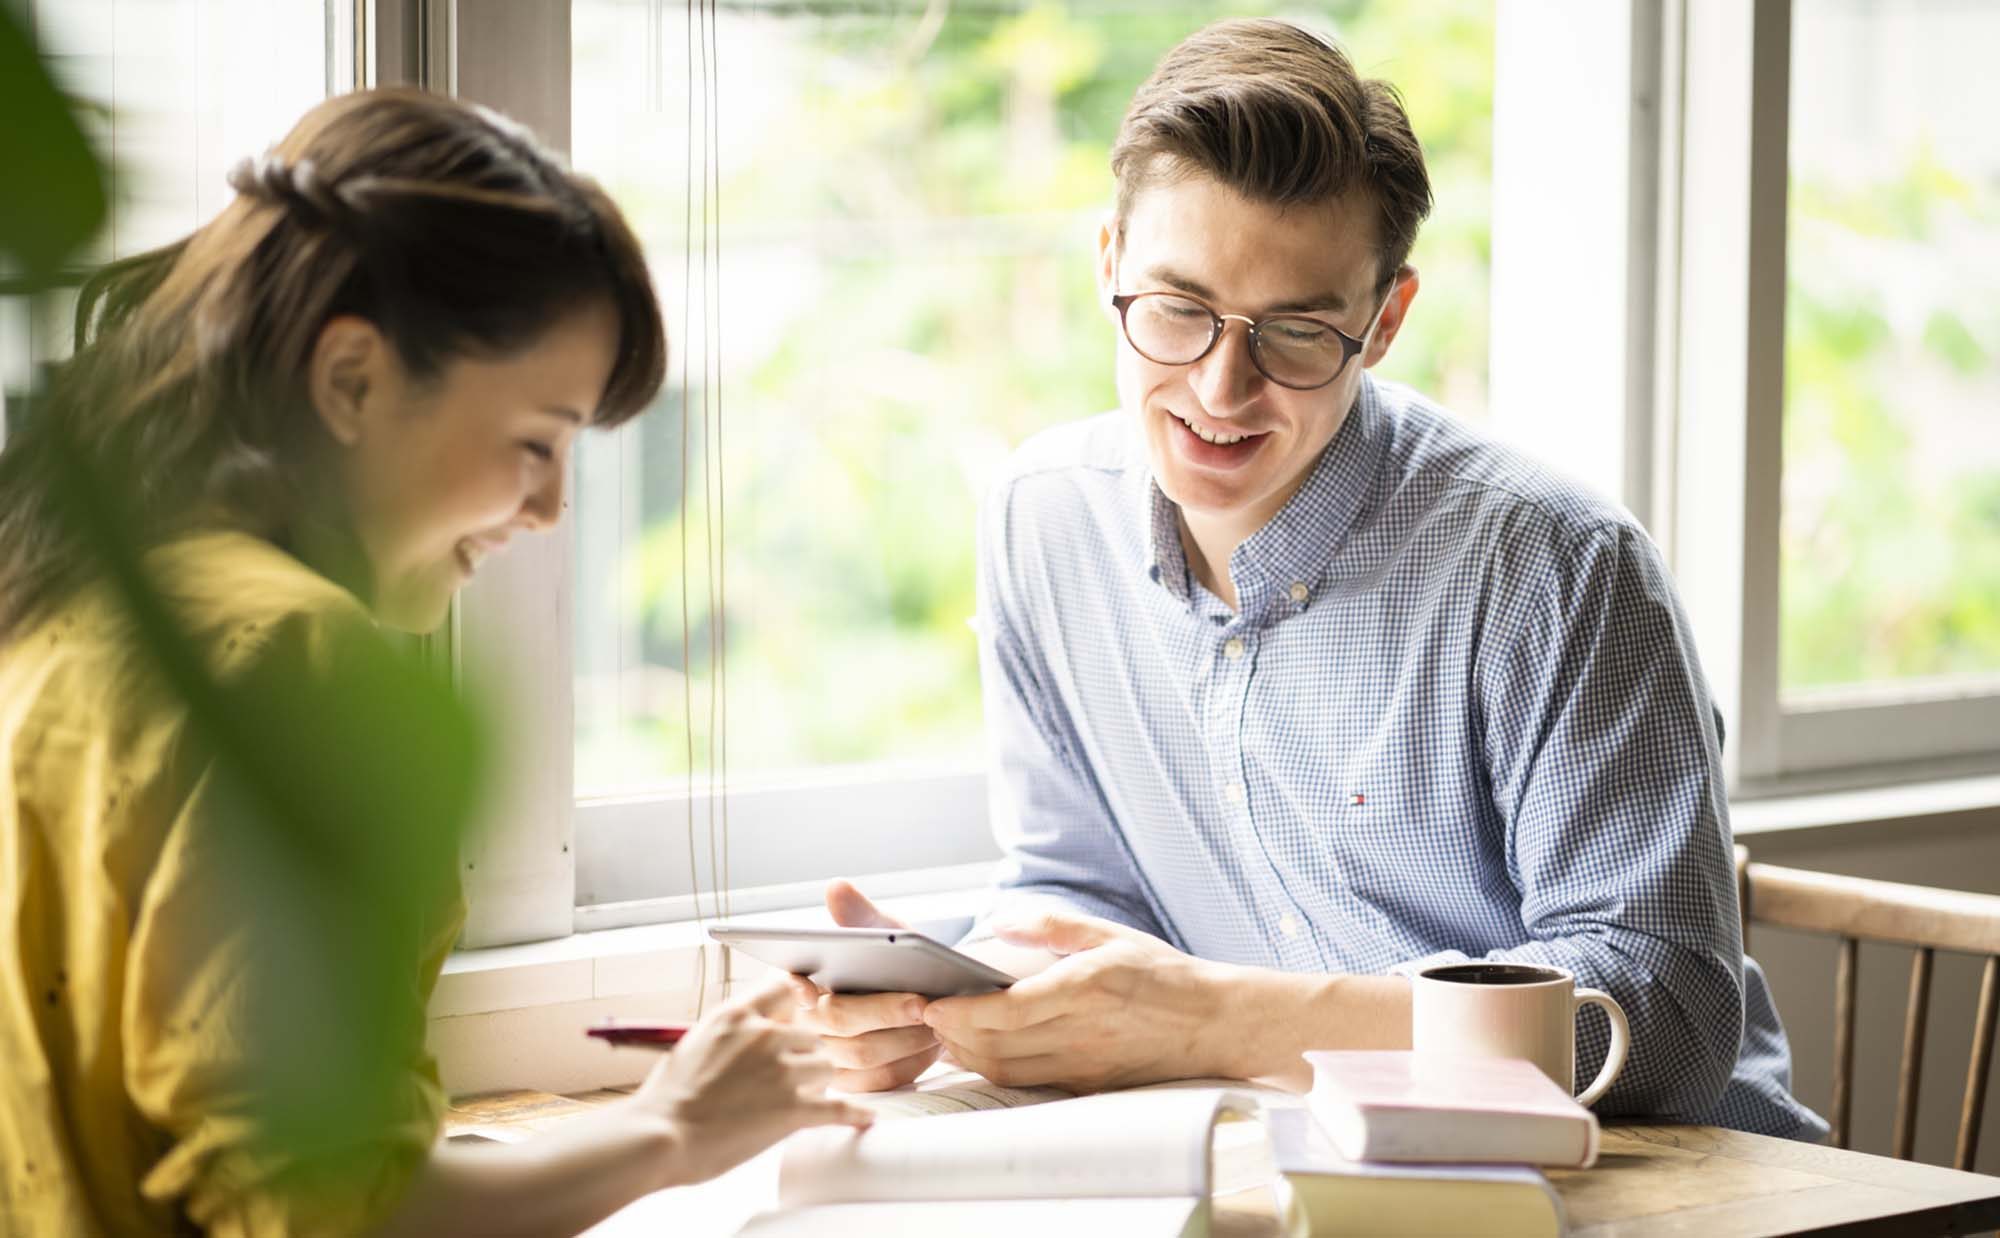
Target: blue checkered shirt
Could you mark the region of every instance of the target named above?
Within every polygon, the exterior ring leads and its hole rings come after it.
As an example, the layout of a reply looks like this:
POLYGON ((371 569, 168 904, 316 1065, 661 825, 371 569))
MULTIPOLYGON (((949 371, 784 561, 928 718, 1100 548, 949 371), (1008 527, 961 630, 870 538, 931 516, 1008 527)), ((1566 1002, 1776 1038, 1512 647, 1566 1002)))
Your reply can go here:
MULTIPOLYGON (((981 515, 979 624, 997 831, 1007 859, 990 916, 1045 898, 1146 931, 1200 957, 1300 972, 1398 973, 1468 957, 1557 965, 1616 997, 1631 1018, 1632 1051, 1599 1112, 1669 1118, 1816 1139, 1827 1126, 1789 1094, 1789 1050, 1762 971, 1742 953, 1717 726, 1684 613, 1656 548, 1630 514, 1471 431, 1406 389, 1367 378, 1352 412, 1293 499, 1228 560, 1241 608, 1234 613, 1190 577, 1178 537, 1176 510, 1153 483, 1131 419, 1114 413, 1043 433, 1018 451, 981 515)), ((1578 1078, 1593 1078, 1609 1043, 1606 1021, 1592 1010, 1579 1029, 1578 1078)))

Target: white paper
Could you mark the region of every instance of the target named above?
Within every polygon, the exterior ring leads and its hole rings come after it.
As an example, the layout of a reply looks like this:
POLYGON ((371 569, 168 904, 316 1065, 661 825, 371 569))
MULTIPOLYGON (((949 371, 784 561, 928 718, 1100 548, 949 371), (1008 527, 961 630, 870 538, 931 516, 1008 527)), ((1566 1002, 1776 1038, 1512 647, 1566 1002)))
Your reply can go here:
POLYGON ((1169 1090, 1106 1094, 1011 1109, 943 1115, 918 1122, 884 1122, 862 1132, 826 1127, 798 1133, 786 1143, 780 1182, 780 1206, 923 1200, 1065 1199, 1166 1197, 1207 1198, 1210 1136, 1219 1109, 1255 1111, 1255 1100, 1242 1094, 1207 1090, 1169 1090))
POLYGON ((1107 1234, 1129 1238, 1180 1238, 1201 1228, 1191 1225, 1201 1201, 1191 1198, 1124 1198, 1120 1199, 1054 1199, 910 1202, 891 1204, 839 1204, 762 1214, 739 1232, 739 1238, 1037 1238, 1104 1238, 1107 1234))
POLYGON ((888 1092, 852 1095, 847 1098, 872 1110, 881 1118, 929 1117, 968 1112, 1020 1107, 1070 1099, 1072 1094, 1053 1087, 1014 1088, 995 1084, 968 1070, 934 1069, 913 1084, 888 1092))

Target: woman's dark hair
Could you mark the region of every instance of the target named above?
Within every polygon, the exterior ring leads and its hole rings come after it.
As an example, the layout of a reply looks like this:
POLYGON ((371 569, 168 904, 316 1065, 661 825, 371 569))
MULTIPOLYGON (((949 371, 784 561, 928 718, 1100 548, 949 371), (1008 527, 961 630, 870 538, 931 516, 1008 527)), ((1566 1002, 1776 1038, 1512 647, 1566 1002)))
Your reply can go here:
POLYGON ((0 454, 0 642, 14 637, 91 576, 91 562, 62 505, 47 439, 55 418, 96 477, 116 482, 126 517, 148 545, 205 527, 235 527, 285 544, 313 489, 313 460, 328 438, 307 395, 308 364, 323 326, 336 315, 358 315, 376 324, 416 380, 432 379, 454 357, 502 357, 528 346, 557 321, 590 304, 607 304, 620 321, 617 353, 594 423, 613 426, 648 407, 664 379, 665 332, 641 247, 606 192, 589 179, 564 170, 523 128, 483 108, 414 90, 374 90, 331 99, 311 110, 266 156, 240 164, 229 177, 238 196, 195 233, 169 246, 109 264, 85 281, 76 310, 76 350, 0 454))

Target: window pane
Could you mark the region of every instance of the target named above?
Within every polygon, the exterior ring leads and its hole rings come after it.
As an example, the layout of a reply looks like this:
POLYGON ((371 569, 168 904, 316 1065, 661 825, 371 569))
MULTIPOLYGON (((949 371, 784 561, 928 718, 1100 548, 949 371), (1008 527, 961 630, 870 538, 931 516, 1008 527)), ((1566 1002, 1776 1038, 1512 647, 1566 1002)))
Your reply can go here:
MULTIPOLYGON (((612 436, 588 436, 578 460, 576 637, 578 786, 582 794, 704 778, 725 732, 731 774, 888 762, 973 762, 979 753, 978 689, 972 615, 974 506, 1007 451, 1038 428, 1113 408, 1114 329, 1095 301, 1092 247, 1111 194, 1107 152, 1130 95, 1170 45, 1212 18, 1269 11, 1261 2, 725 3, 710 48, 691 38, 684 6, 625 0, 576 0, 572 151, 625 205, 649 248, 670 322, 675 361, 662 407, 612 436), (696 130, 702 129, 702 63, 718 61, 719 250, 703 283, 702 147, 688 144, 691 82, 696 130)), ((1476 418, 1484 414, 1492 18, 1487 2, 1331 5, 1295 8, 1344 40, 1364 71, 1392 77, 1404 93, 1430 158, 1440 208, 1416 245, 1425 290, 1383 373, 1418 384, 1476 418)))
MULTIPOLYGON (((85 266, 142 251, 188 234, 232 196, 224 178, 231 163, 276 141, 305 110, 325 97, 330 80, 329 0, 32 0, 24 8, 54 80, 81 101, 85 128, 110 168, 113 205, 109 225, 78 261, 85 266)), ((15 299, 0 296, 0 392, 25 391, 33 364, 67 356, 71 344, 67 305, 51 300, 33 314, 15 299)))
POLYGON ((2000 671, 2000 299, 2000 127, 2000 83, 1986 62, 2000 41, 2000 8, 1951 0, 1797 0, 1793 29, 1782 558, 1782 690, 1794 697, 1814 689, 1900 683, 1902 693, 1952 687, 1950 680, 2000 671))

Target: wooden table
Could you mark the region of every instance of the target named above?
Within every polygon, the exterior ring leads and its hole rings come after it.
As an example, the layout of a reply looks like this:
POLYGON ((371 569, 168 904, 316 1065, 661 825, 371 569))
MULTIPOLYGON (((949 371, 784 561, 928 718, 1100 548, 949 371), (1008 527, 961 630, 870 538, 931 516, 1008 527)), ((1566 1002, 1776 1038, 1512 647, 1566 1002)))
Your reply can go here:
MULTIPOLYGON (((1711 1127, 1613 1122, 1604 1127, 1599 1163, 1589 1171, 1551 1171, 1549 1177, 1566 1203, 1571 1233, 1579 1238, 1651 1238, 1668 1235, 1722 1238, 1799 1234, 1868 1238, 1970 1234, 2000 1229, 2000 1178, 1711 1127)), ((460 1139, 513 1139, 560 1124, 625 1094, 614 1089, 570 1097, 523 1090, 461 1100, 447 1113, 446 1134, 460 1139)), ((666 1192, 615 1216, 592 1233, 660 1232, 660 1221, 681 1220, 670 1232, 691 1236, 711 1232, 698 1227, 699 1218, 713 1215, 687 1192, 666 1192), (693 1208, 676 1207, 676 1196, 693 1208)), ((1272 1193, 1267 1185, 1216 1196, 1213 1227, 1216 1238, 1270 1238, 1278 1233, 1272 1193)), ((745 1186, 739 1176, 738 1191, 765 1189, 757 1179, 745 1186)))

